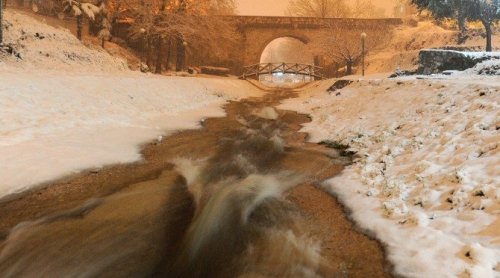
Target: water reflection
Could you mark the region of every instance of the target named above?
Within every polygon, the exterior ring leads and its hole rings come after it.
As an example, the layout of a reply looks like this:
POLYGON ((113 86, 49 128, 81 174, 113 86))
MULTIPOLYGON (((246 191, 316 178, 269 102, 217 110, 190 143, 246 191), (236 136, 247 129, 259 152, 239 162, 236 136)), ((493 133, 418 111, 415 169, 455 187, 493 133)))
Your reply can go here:
POLYGON ((264 84, 269 86, 296 85, 303 83, 310 82, 314 81, 316 79, 312 76, 297 74, 283 73, 279 72, 279 73, 268 74, 262 75, 259 76, 259 81, 264 84))

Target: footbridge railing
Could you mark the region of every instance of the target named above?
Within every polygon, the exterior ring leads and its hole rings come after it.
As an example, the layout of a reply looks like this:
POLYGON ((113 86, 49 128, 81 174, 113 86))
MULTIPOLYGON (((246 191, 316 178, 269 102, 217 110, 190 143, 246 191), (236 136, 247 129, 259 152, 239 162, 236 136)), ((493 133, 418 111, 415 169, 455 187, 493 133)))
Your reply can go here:
POLYGON ((304 64, 290 63, 261 63, 253 65, 244 67, 244 72, 241 78, 244 79, 250 78, 254 78, 258 79, 260 75, 288 74, 308 76, 317 80, 323 79, 322 68, 317 66, 304 64))

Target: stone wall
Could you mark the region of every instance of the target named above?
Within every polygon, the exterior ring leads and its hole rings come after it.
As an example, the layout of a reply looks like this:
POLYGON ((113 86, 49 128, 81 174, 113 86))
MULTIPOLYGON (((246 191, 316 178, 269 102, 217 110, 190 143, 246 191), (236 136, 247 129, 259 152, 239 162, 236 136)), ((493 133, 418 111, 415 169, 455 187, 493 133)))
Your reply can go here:
POLYGON ((426 49, 419 52, 419 65, 418 74, 431 74, 440 73, 444 71, 451 70, 463 71, 473 67, 479 63, 491 59, 500 59, 500 53, 470 52, 462 52, 453 50, 431 49, 426 49))

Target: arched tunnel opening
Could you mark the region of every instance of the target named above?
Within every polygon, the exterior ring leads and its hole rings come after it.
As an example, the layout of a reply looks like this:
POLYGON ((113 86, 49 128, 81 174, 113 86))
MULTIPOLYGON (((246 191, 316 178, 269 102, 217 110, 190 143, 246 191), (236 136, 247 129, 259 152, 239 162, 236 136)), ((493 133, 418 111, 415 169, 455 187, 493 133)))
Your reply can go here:
MULTIPOLYGON (((291 37, 280 37, 267 44, 262 53, 260 59, 260 64, 270 64, 269 67, 279 68, 281 64, 283 68, 288 67, 293 67, 293 64, 306 65, 314 66, 315 62, 314 56, 309 48, 307 43, 299 39, 291 37)), ((309 82, 314 80, 314 77, 306 74, 291 73, 283 72, 278 69, 268 74, 263 74, 259 76, 259 80, 264 83, 281 84, 292 84, 296 83, 309 82)))

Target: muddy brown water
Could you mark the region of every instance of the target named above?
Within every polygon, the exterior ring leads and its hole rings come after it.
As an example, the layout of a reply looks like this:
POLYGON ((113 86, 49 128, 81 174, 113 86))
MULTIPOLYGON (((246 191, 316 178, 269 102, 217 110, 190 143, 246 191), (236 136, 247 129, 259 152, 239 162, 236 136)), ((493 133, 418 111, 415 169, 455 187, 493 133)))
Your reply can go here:
POLYGON ((96 277, 390 277, 391 266, 385 261, 383 249, 379 243, 363 234, 349 221, 341 204, 318 186, 322 181, 339 173, 349 161, 334 150, 306 142, 307 135, 299 132, 301 125, 310 121, 307 115, 278 110, 278 119, 263 119, 254 115, 261 109, 278 105, 280 101, 295 95, 291 90, 271 92, 264 97, 228 103, 225 107, 228 116, 221 118, 205 119, 202 129, 179 132, 161 141, 148 144, 143 149, 144 160, 136 164, 117 165, 68 177, 23 194, 0 201, 0 272, 2 277, 96 277), (188 164, 186 175, 175 163, 180 157, 188 164))

